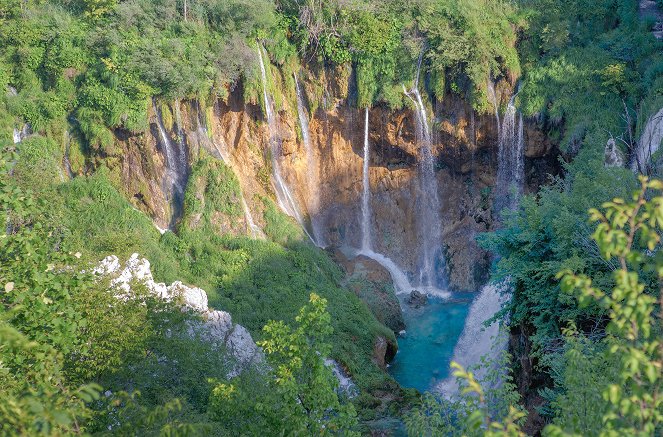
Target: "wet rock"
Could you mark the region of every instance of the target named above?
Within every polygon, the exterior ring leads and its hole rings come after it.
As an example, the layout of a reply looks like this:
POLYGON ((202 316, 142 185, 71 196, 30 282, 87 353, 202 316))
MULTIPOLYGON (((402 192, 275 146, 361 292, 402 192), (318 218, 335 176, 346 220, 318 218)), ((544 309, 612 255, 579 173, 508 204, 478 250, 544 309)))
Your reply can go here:
POLYGON ((376 338, 373 349, 373 362, 381 368, 386 370, 386 365, 392 360, 395 355, 397 351, 398 347, 396 343, 390 341, 382 336, 376 338))
POLYGON ((407 303, 415 308, 419 308, 428 305, 428 296, 422 293, 417 290, 413 290, 410 294, 407 303))

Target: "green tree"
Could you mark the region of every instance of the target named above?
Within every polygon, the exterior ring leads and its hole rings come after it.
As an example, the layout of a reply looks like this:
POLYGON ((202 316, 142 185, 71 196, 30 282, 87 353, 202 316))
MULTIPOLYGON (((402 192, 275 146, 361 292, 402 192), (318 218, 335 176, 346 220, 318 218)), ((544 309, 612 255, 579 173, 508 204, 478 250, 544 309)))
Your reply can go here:
MULTIPOLYGON (((663 419, 663 349, 660 339, 662 332, 661 319, 654 315, 657 300, 655 294, 660 292, 659 286, 652 289, 642 277, 652 273, 656 276, 659 284, 663 277, 663 257, 659 249, 663 227, 663 182, 640 176, 642 189, 633 195, 632 201, 616 199, 603 205, 604 212, 594 208, 590 212, 591 220, 599 223, 593 236, 605 260, 617 259, 619 267, 613 273, 615 285, 611 293, 607 293, 594 286, 591 278, 585 275, 575 275, 570 270, 559 273, 563 289, 570 293, 577 292, 579 304, 585 306, 596 303, 607 310, 610 319, 603 342, 606 347, 605 353, 616 358, 618 363, 618 376, 603 389, 603 397, 608 403, 607 410, 603 417, 603 429, 598 435, 605 436, 648 436, 660 433, 663 419), (654 193, 659 195, 647 200, 654 193)), ((567 435, 566 431, 560 426, 553 425, 547 431, 549 435, 567 435)))
POLYGON ((244 419, 255 423, 238 423, 241 432, 246 432, 246 427, 254 427, 258 420, 261 425, 255 428, 264 433, 273 432, 280 435, 316 435, 341 433, 345 435, 353 435, 357 422, 354 407, 349 403, 342 402, 337 393, 338 381, 323 359, 331 353, 331 347, 326 341, 332 331, 330 315, 326 310, 327 301, 312 292, 308 305, 302 308, 296 318, 297 326, 293 328, 280 321, 269 322, 264 328, 265 339, 258 343, 265 352, 270 369, 267 383, 269 388, 265 397, 251 398, 238 383, 221 383, 214 388, 211 398, 210 414, 216 419, 227 422, 237 418, 238 407, 245 414, 250 414, 244 419), (246 403, 250 404, 248 411, 246 403))

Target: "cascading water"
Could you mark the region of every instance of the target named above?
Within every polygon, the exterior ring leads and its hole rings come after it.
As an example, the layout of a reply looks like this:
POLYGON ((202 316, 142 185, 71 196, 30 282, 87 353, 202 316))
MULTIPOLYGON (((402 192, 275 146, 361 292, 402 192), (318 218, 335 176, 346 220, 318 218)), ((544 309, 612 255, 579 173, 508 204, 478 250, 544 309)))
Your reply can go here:
POLYGON ((370 163, 369 124, 369 109, 365 108, 364 139, 362 175, 363 186, 362 195, 362 217, 361 224, 362 242, 361 246, 362 250, 372 250, 371 243, 371 229, 370 222, 371 218, 370 201, 370 180, 369 175, 370 163))
POLYGON ((499 134, 498 165, 496 195, 496 211, 500 211, 505 208, 516 209, 523 190, 524 172, 524 132, 523 117, 517 110, 515 106, 516 93, 510 100, 506 110, 499 134))
MULTIPOLYGON (((506 348, 506 338, 500 335, 499 321, 496 321, 486 328, 483 323, 493 318, 503 304, 509 297, 510 282, 507 280, 500 284, 489 284, 483 287, 479 295, 473 302, 461 336, 454 350, 453 360, 466 368, 478 365, 485 354, 495 358, 506 348)), ((492 97, 495 106, 499 132, 498 169, 495 207, 498 212, 505 208, 516 209, 523 191, 524 171, 524 126, 522 114, 519 114, 515 106, 516 93, 510 100, 500 126, 494 87, 489 81, 489 97, 492 97)), ((457 394, 458 388, 456 379, 450 375, 436 389, 448 397, 453 397, 457 394)), ((474 373, 480 381, 489 369, 482 367, 474 373)), ((498 363, 491 363, 494 367, 498 363)))
MULTIPOLYGON (((497 355, 506 348, 506 337, 501 335, 499 321, 495 321, 491 325, 486 327, 484 323, 494 317, 500 309, 506 298, 504 292, 505 284, 489 284, 484 286, 479 295, 475 299, 470 308, 463 331, 454 349, 452 361, 459 363, 466 368, 476 366, 486 354, 497 355)), ((436 391, 440 392, 449 397, 454 397, 458 391, 458 385, 455 377, 449 376, 436 387, 436 391)), ((473 372, 479 381, 486 375, 488 369, 483 367, 473 372)))
POLYGON ((369 115, 369 109, 366 107, 364 118, 364 143, 362 173, 362 181, 361 232, 362 238, 360 250, 356 251, 353 255, 362 255, 372 259, 385 268, 390 273, 397 294, 409 294, 414 288, 410 283, 405 272, 400 268, 390 259, 384 255, 376 252, 372 249, 371 228, 371 213, 370 202, 371 198, 369 173, 370 167, 369 115))
POLYGON ((441 223, 441 204, 438 192, 439 188, 435 172, 435 158, 432 151, 432 139, 426 110, 418 86, 423 54, 419 59, 415 81, 413 88, 409 92, 403 84, 403 90, 416 107, 417 133, 417 139, 420 146, 419 169, 418 223, 419 227, 420 249, 419 285, 424 288, 433 289, 444 286, 444 275, 437 273, 441 270, 439 265, 445 263, 440 252, 442 232, 441 223))
POLYGON ((177 146, 173 144, 164 127, 162 115, 155 102, 153 101, 154 108, 163 151, 166 159, 166 181, 167 185, 166 190, 168 196, 173 205, 174 211, 171 226, 180 214, 184 198, 184 193, 188 175, 188 169, 186 155, 185 144, 182 143, 177 146))
POLYGON ((309 192, 308 201, 308 211, 315 244, 320 247, 325 247, 324 237, 324 233, 319 223, 318 214, 320 206, 320 184, 318 172, 318 168, 310 139, 309 122, 305 107, 302 93, 297 74, 293 74, 296 88, 296 95, 298 114, 302 135, 303 142, 305 147, 307 163, 307 179, 309 192))
POLYGON ((287 185, 281 175, 279 159, 281 154, 281 147, 280 140, 276 134, 276 122, 273 111, 272 102, 268 94, 268 86, 266 65, 263 59, 263 49, 259 44, 258 49, 258 54, 263 90, 263 94, 265 113, 268 122, 270 151, 271 157, 274 188, 278 204, 282 211, 294 218, 300 225, 302 229, 312 242, 315 244, 315 240, 311 235, 306 228, 304 219, 287 185))

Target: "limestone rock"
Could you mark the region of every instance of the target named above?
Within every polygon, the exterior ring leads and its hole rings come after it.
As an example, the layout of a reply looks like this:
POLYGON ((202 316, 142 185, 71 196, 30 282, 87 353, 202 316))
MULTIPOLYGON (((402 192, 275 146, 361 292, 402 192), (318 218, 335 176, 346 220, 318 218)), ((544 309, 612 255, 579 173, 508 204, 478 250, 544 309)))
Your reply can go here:
POLYGON ((253 340, 249 332, 243 326, 233 323, 230 313, 212 309, 208 307, 208 299, 205 291, 196 287, 190 287, 178 281, 168 285, 154 281, 148 260, 133 254, 123 267, 116 255, 109 256, 100 262, 98 266, 93 269, 93 273, 100 276, 109 277, 111 287, 116 290, 116 296, 121 299, 129 299, 132 295, 132 286, 139 284, 143 285, 149 292, 165 300, 180 303, 183 307, 201 313, 203 320, 202 324, 191 326, 190 330, 192 335, 200 334, 202 338, 218 347, 224 347, 233 359, 228 363, 230 370, 227 377, 234 377, 252 365, 260 365, 264 363, 264 356, 253 340))
POLYGON ((624 156, 620 149, 616 146, 616 141, 612 138, 608 140, 605 149, 605 153, 604 164, 606 168, 615 167, 624 167, 624 156))

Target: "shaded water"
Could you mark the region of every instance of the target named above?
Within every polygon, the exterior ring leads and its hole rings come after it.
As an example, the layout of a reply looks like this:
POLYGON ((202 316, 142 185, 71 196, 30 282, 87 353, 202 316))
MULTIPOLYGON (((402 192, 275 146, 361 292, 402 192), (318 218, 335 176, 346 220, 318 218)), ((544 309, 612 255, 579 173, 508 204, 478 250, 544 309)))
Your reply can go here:
POLYGON ((416 310, 406 304, 402 305, 405 322, 407 327, 405 332, 398 336, 399 350, 389 368, 389 373, 404 387, 417 389, 421 391, 432 391, 450 375, 450 365, 456 345, 465 325, 465 321, 469 311, 472 294, 454 294, 452 299, 429 298, 429 304, 416 310))

